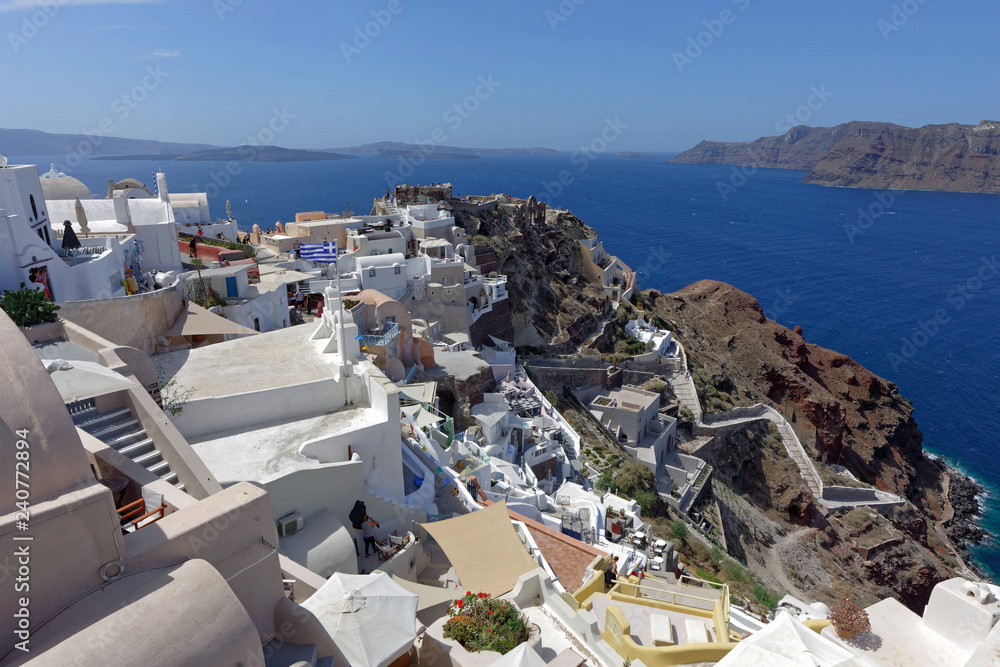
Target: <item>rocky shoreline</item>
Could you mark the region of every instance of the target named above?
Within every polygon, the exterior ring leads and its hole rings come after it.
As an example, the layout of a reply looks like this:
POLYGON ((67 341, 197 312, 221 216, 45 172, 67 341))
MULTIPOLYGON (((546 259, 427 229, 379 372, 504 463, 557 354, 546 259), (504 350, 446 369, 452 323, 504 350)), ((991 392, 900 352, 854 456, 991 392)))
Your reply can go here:
POLYGON ((936 459, 950 477, 948 499, 954 511, 954 515, 946 529, 947 535, 966 563, 985 579, 992 579, 969 551, 969 547, 977 545, 990 537, 989 533, 981 527, 980 520, 984 512, 984 508, 978 497, 986 491, 976 480, 965 473, 939 459, 936 459))

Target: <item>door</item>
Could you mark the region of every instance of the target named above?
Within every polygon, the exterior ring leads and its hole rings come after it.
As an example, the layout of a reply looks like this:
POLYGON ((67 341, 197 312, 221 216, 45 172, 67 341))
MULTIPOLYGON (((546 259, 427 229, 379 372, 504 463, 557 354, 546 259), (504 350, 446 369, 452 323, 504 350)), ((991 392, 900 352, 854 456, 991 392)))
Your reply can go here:
POLYGON ((230 276, 225 278, 226 285, 227 297, 232 298, 239 298, 237 280, 235 276, 230 276))

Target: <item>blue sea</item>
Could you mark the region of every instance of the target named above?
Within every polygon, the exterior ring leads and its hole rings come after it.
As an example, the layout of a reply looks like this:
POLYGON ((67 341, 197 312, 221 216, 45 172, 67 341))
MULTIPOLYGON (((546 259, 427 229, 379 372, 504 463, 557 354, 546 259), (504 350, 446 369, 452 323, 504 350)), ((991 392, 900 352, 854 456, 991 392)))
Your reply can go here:
MULTIPOLYGON (((307 163, 245 163, 227 171, 225 163, 87 161, 70 172, 103 197, 109 179, 132 177, 151 185, 156 167, 165 168, 171 192, 208 191, 214 216, 223 216, 229 199, 242 228, 292 220, 296 211, 369 212, 372 200, 396 183, 452 182, 456 193, 530 195, 571 211, 600 233, 606 248, 640 272, 641 287, 671 292, 703 278, 725 281, 757 297, 767 316, 787 326, 802 325, 807 341, 844 353, 898 385, 902 394, 913 402, 926 449, 975 476, 988 490, 984 528, 1000 536, 1000 300, 999 198, 994 195, 922 192, 893 193, 803 185, 803 172, 780 170, 743 171, 726 166, 668 164, 666 155, 644 158, 599 157, 594 159, 568 156, 488 157, 476 160, 429 160, 420 165, 403 165, 397 160, 366 158, 346 161, 307 163)), ((992 542, 973 549, 977 559, 995 579, 1000 575, 1000 547, 992 542)), ((37 162, 42 173, 61 158, 12 158, 11 163, 37 162)))

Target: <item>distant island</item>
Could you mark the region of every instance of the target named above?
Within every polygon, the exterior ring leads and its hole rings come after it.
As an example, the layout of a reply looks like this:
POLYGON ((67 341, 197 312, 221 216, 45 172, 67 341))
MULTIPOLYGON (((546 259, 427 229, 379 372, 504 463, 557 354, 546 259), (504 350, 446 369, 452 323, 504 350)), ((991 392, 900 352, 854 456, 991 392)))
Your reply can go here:
POLYGON ((160 141, 112 137, 97 133, 93 135, 75 134, 56 134, 30 129, 0 129, 0 154, 21 156, 42 156, 78 154, 82 157, 87 156, 120 156, 141 154, 159 156, 168 155, 177 155, 218 148, 209 144, 160 142, 160 141))
POLYGON ((780 168, 808 171, 803 182, 829 186, 880 189, 931 190, 996 193, 1000 190, 1000 122, 983 121, 978 125, 947 124, 910 128, 890 123, 854 121, 833 127, 796 126, 783 135, 739 143, 704 141, 675 158, 673 162, 693 164, 725 164, 743 167, 780 168))
POLYGON ((559 155, 563 153, 553 149, 537 147, 533 148, 510 148, 506 149, 486 148, 466 148, 451 146, 431 144, 427 145, 399 142, 387 141, 354 146, 325 149, 331 152, 361 156, 386 157, 404 157, 409 156, 431 158, 440 158, 445 155, 450 158, 487 156, 488 155, 559 155))
POLYGON ((619 152, 616 157, 625 158, 651 158, 653 157, 650 153, 640 152, 619 152))
POLYGON ((275 146, 240 146, 231 148, 216 148, 181 154, 150 154, 103 156, 93 159, 100 160, 147 160, 170 161, 225 161, 248 162, 252 161, 263 162, 305 162, 356 159, 356 156, 320 151, 282 148, 275 146))
POLYGON ((292 149, 273 146, 250 146, 224 147, 208 144, 165 142, 86 134, 56 134, 30 129, 0 129, 0 153, 11 156, 45 156, 78 154, 81 158, 115 160, 307 162, 339 160, 361 157, 425 159, 461 159, 492 155, 562 155, 560 151, 543 147, 527 148, 467 148, 430 144, 419 144, 387 141, 340 148, 322 149, 292 149))
POLYGON ((378 158, 407 159, 479 159, 480 155, 473 153, 455 153, 442 150, 415 150, 388 148, 378 149, 374 157, 378 158))

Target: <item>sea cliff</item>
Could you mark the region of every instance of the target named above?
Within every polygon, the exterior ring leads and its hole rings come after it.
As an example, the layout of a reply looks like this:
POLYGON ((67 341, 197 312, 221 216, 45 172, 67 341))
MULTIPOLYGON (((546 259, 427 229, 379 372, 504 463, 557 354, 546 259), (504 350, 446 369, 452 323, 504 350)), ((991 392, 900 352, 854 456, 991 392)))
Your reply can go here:
POLYGON ((763 137, 751 142, 736 143, 704 141, 675 158, 674 162, 696 164, 727 164, 754 168, 781 168, 808 171, 803 182, 829 186, 909 190, 934 190, 1000 193, 1000 122, 983 121, 976 125, 947 124, 910 128, 890 123, 856 121, 832 127, 796 126, 781 136, 763 137))

